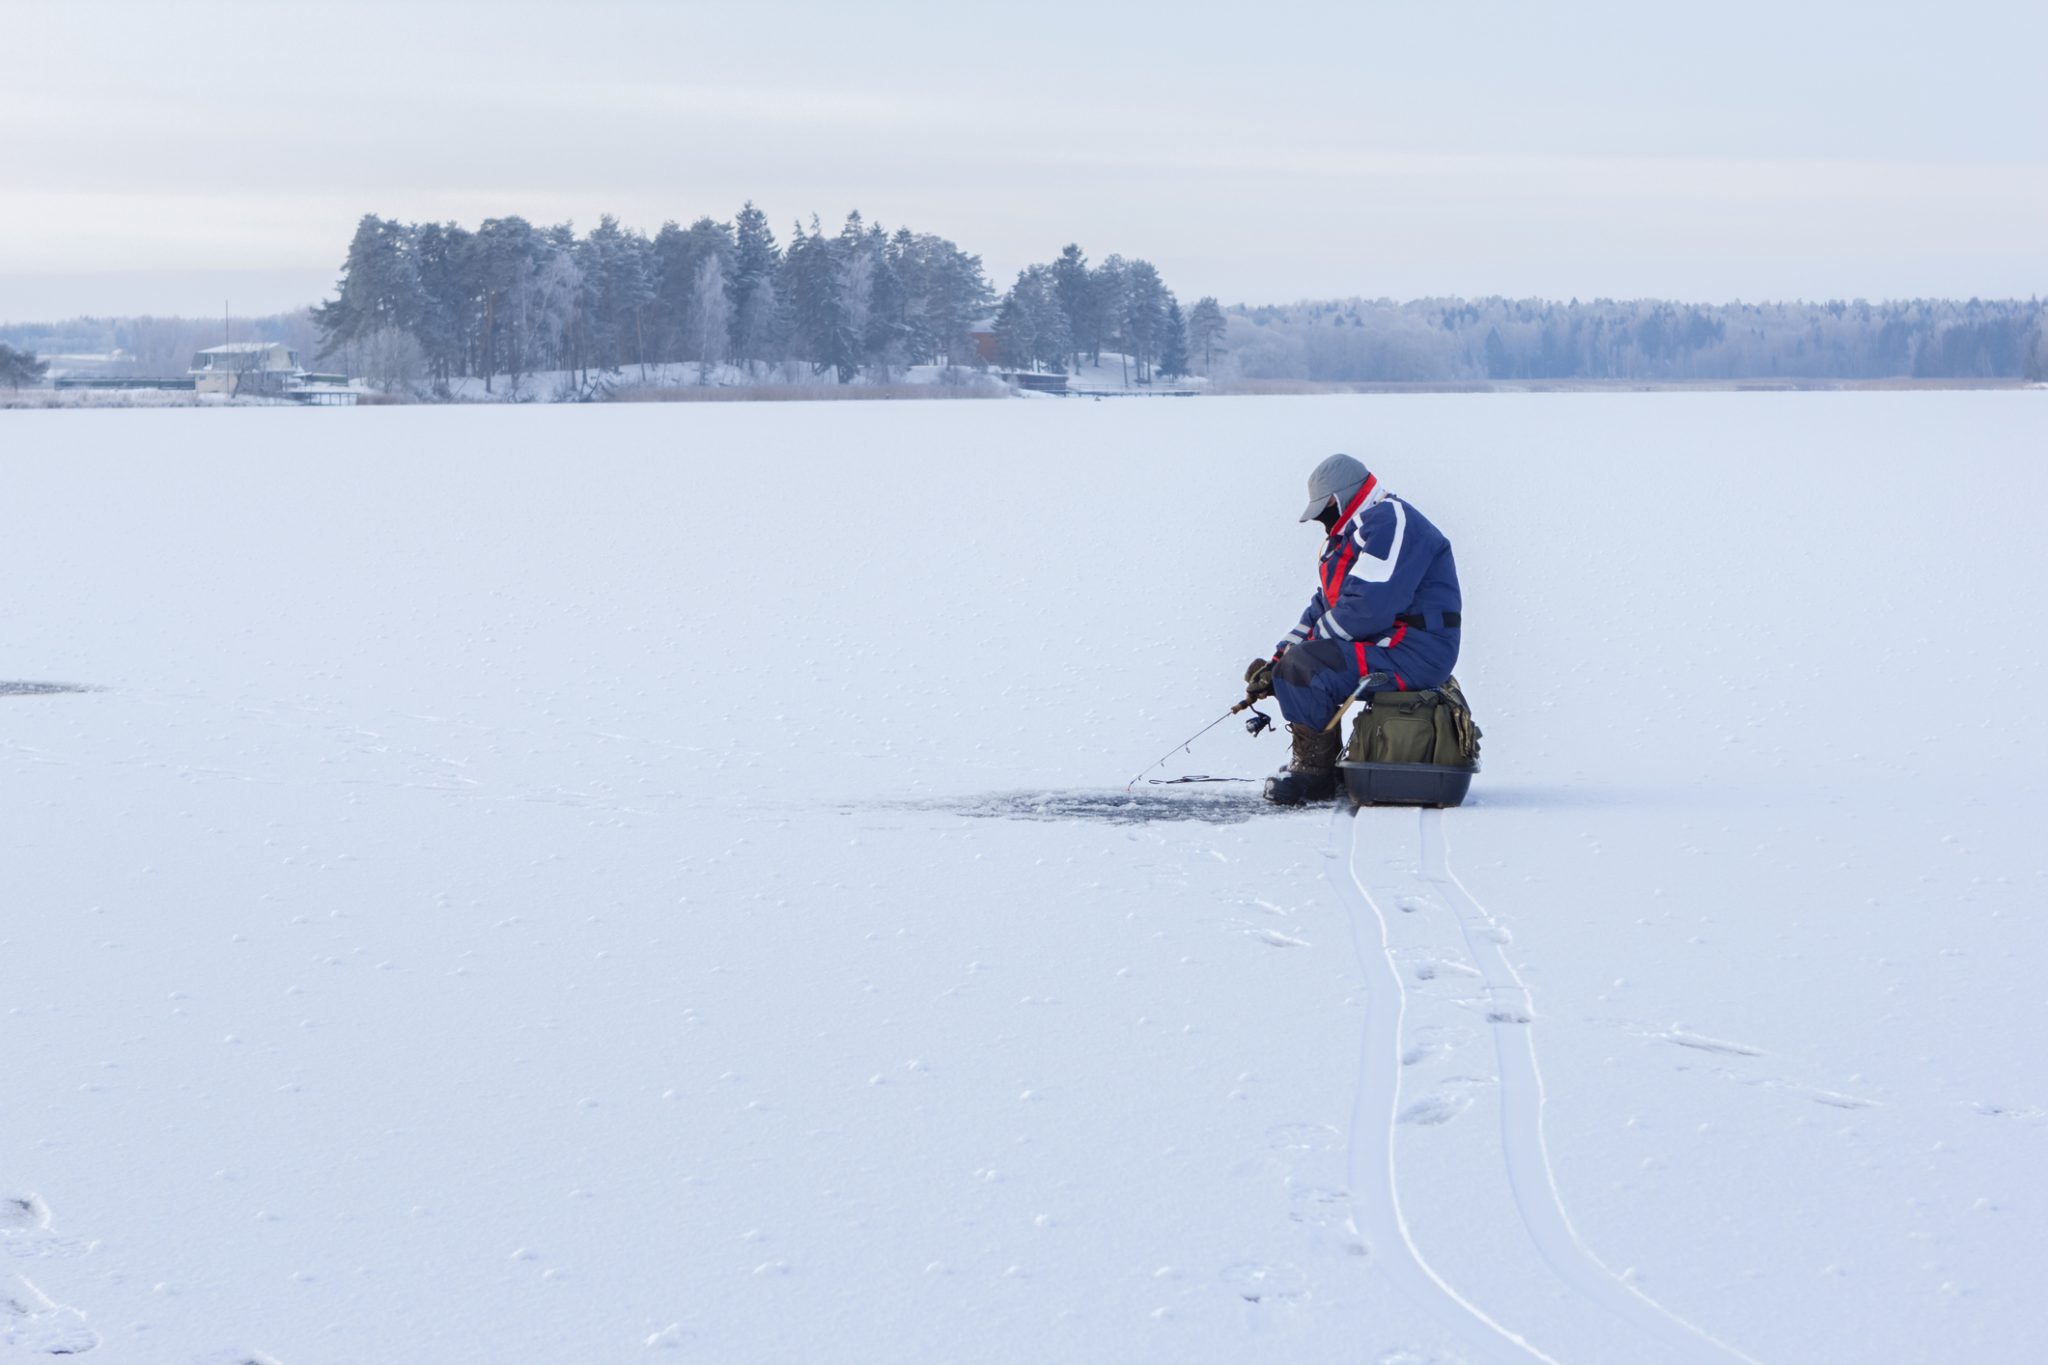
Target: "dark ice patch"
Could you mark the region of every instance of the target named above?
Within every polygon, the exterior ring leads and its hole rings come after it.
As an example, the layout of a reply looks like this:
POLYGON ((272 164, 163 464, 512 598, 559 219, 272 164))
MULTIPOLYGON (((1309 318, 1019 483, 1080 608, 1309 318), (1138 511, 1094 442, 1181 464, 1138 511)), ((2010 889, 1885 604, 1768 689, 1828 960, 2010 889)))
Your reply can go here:
POLYGON ((1116 789, 1084 789, 1080 790, 1003 793, 923 804, 922 808, 948 811, 972 818, 1038 821, 1075 821, 1130 825, 1167 821, 1192 821, 1218 824, 1239 823, 1281 810, 1263 799, 1255 789, 1228 791, 1127 792, 1116 789))
POLYGON ((0 680, 0 697, 19 696, 35 696, 82 693, 100 690, 90 685, 64 682, 5 680, 0 680))

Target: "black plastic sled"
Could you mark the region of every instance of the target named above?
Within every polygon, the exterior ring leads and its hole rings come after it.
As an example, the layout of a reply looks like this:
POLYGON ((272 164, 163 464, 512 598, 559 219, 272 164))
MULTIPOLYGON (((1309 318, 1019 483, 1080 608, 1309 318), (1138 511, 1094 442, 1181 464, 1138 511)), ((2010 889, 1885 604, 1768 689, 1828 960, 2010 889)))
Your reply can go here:
POLYGON ((1337 767, 1354 806, 1397 805, 1456 807, 1464 801, 1477 768, 1421 763, 1392 763, 1339 760, 1337 767))

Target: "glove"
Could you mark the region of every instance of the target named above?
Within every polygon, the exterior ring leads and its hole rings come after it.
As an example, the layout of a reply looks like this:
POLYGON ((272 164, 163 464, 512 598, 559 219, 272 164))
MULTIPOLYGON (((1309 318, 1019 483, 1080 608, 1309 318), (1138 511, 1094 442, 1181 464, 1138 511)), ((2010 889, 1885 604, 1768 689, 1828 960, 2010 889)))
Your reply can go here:
POLYGON ((1273 695, 1273 676, 1274 660, 1260 659, 1252 662, 1246 669, 1245 678, 1247 700, 1255 702, 1273 695))

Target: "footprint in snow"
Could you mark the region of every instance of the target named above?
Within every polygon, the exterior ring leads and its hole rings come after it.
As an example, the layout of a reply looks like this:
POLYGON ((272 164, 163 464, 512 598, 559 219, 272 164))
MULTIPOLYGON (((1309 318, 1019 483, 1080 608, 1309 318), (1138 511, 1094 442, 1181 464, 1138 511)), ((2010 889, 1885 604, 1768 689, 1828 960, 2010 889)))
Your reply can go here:
POLYGON ((1300 1152, 1337 1150, 1344 1145, 1344 1136, 1337 1128, 1328 1124, 1286 1123, 1271 1127, 1265 1133, 1270 1150, 1300 1152))
POLYGON ((42 1259, 85 1254, 89 1247, 76 1239, 61 1237, 52 1232, 50 1210, 38 1195, 28 1194, 0 1196, 0 1253, 19 1259, 42 1259))
POLYGON ((1874 1107, 1877 1101, 1830 1091, 1818 1090, 1810 1092, 1810 1098, 1818 1103, 1842 1109, 1858 1109, 1874 1107))
POLYGON ((1304 1298, 1308 1292, 1308 1277, 1299 1267, 1289 1264, 1274 1265, 1255 1261, 1245 1261, 1225 1267, 1221 1274, 1224 1283, 1246 1301, 1253 1303, 1286 1302, 1304 1298))
POLYGON ((0 1274, 0 1346, 48 1355, 74 1355, 88 1353, 99 1345, 100 1337, 86 1323, 83 1315, 74 1308, 56 1304, 24 1277, 0 1274))
POLYGON ((1478 978, 1483 974, 1476 969, 1463 963, 1438 957, 1423 957, 1413 963, 1412 972, 1417 981, 1427 982, 1444 977, 1478 978))
POLYGON ((2038 1107, 2029 1105, 2003 1105, 1987 1102, 1975 1102, 1970 1107, 1979 1114, 1988 1117, 2012 1119, 2033 1122, 2048 1116, 2048 1112, 2038 1107))
POLYGON ((1471 1097, 1462 1094, 1429 1096, 1412 1103, 1402 1110, 1398 1117, 1399 1122, 1428 1126, 1439 1126, 1457 1117, 1471 1106, 1471 1097))
POLYGON ((1442 1055, 1446 1049, 1446 1045, 1439 1040, 1420 1040, 1405 1049, 1401 1056, 1401 1064, 1405 1067, 1418 1065, 1442 1055))
POLYGON ((1290 1207, 1288 1217, 1293 1222, 1326 1227, 1348 1223, 1350 1219, 1350 1197, 1347 1191, 1295 1180, 1290 1177, 1286 1183, 1290 1207))
POLYGON ((1761 1050, 1736 1042, 1698 1035, 1679 1029, 1672 1029, 1652 1036, 1660 1041, 1696 1050, 1735 1056, 1758 1057, 1767 1055, 1761 1050))

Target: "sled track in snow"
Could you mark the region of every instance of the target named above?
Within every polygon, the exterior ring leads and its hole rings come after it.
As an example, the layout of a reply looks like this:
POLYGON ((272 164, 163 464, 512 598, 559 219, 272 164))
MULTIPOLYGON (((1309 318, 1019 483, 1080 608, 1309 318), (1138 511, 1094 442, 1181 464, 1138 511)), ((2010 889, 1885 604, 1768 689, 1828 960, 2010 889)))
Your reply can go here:
POLYGON ((1524 1365, 1531 1360, 1561 1365, 1464 1298, 1429 1265, 1411 1238, 1401 1207, 1394 1149, 1405 993, 1389 954, 1385 915, 1356 869, 1356 857, 1365 826, 1341 806, 1332 818, 1328 878, 1346 907, 1359 964, 1367 982, 1367 1014, 1361 1049, 1360 1082, 1351 1124, 1349 1184, 1353 1200, 1354 1231, 1365 1242, 1370 1256, 1411 1301, 1425 1306, 1452 1336, 1481 1351, 1486 1365, 1524 1365), (1484 1333, 1474 1342, 1474 1327, 1484 1333))
MULTIPOLYGON (((1667 1310, 1606 1267, 1579 1238, 1561 1202, 1543 1133, 1544 1090, 1535 1047, 1535 1016, 1528 989, 1503 950, 1500 928, 1450 867, 1442 810, 1420 810, 1418 876, 1450 909, 1485 988, 1487 1021, 1499 1067, 1500 1155, 1520 1218, 1548 1271, 1580 1300, 1604 1310, 1633 1328, 1657 1354, 1643 1358, 1697 1365, 1762 1364, 1667 1310)), ((1369 994, 1358 1097, 1353 1116, 1350 1178, 1359 1232, 1390 1274, 1486 1361, 1561 1361, 1475 1306, 1432 1269, 1414 1242, 1401 1208, 1393 1139, 1399 1103, 1406 989, 1392 959, 1386 913, 1358 868, 1369 824, 1340 810, 1333 822, 1330 857, 1344 859, 1343 871, 1331 866, 1328 877, 1346 905, 1369 994)))

